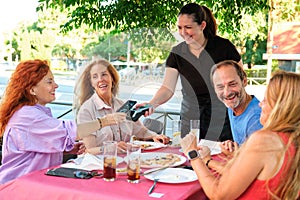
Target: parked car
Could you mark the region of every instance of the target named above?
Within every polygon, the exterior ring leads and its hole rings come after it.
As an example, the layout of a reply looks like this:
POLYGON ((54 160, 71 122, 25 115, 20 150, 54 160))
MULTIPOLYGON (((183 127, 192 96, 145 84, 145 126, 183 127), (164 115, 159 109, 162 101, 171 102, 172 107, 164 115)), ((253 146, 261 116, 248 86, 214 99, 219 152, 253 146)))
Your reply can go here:
POLYGON ((132 67, 126 67, 126 68, 119 70, 119 74, 122 79, 129 78, 130 78, 136 75, 136 69, 132 67))
POLYGON ((163 69, 162 71, 162 67, 157 67, 153 69, 152 70, 148 69, 142 71, 143 75, 147 76, 151 75, 154 76, 163 76, 164 74, 163 69))

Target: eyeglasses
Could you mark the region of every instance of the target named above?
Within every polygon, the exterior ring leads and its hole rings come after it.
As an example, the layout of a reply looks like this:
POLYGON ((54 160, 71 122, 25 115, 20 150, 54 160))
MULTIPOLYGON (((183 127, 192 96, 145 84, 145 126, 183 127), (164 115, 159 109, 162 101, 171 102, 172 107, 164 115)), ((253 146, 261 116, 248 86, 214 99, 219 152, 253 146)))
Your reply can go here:
POLYGON ((96 172, 98 171, 87 171, 77 170, 79 171, 74 171, 74 173, 73 173, 76 178, 87 179, 97 176, 101 176, 104 174, 100 173, 96 172))

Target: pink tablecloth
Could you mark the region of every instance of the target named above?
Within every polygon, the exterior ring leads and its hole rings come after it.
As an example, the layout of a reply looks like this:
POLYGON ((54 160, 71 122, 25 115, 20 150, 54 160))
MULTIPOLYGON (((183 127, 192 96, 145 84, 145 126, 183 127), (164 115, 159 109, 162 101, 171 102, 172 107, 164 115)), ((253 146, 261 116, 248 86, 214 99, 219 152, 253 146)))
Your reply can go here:
MULTIPOLYGON (((2 200, 15 200, 29 199, 33 200, 37 199, 41 200, 46 199, 62 199, 91 200, 108 199, 112 200, 127 199, 157 199, 148 196, 147 192, 153 183, 153 181, 147 179, 142 176, 139 184, 131 184, 127 182, 127 176, 118 175, 116 181, 112 182, 105 182, 102 178, 82 179, 65 178, 49 176, 44 175, 47 169, 35 172, 34 172, 2 185, 0 185, 0 196, 2 200)), ((180 200, 185 199, 207 199, 198 181, 193 182, 177 184, 157 183, 157 185, 154 192, 165 194, 160 199, 165 199, 169 200, 176 199, 180 200)), ((158 151, 161 152, 171 152, 173 153, 178 152, 178 149, 170 148, 165 148, 158 151)))

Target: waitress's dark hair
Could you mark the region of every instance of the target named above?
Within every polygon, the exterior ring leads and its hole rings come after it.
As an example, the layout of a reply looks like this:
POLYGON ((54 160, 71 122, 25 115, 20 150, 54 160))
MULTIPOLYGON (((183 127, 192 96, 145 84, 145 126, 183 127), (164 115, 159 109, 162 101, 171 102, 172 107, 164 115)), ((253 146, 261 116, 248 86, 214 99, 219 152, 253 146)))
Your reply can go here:
POLYGON ((217 27, 215 18, 214 17, 210 9, 205 6, 200 6, 199 4, 195 3, 189 3, 182 7, 178 15, 178 16, 181 15, 185 14, 193 16, 195 22, 200 25, 203 22, 201 21, 205 21, 206 22, 206 26, 204 30, 203 31, 205 37, 209 39, 215 36, 216 36, 217 27))

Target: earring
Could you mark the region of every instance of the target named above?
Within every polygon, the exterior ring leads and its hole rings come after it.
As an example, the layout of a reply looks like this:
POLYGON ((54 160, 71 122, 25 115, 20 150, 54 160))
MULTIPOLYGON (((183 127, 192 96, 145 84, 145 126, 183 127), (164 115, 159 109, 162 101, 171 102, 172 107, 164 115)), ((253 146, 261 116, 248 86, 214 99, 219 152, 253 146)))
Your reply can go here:
POLYGON ((36 96, 36 94, 32 89, 30 92, 31 95, 36 96))

